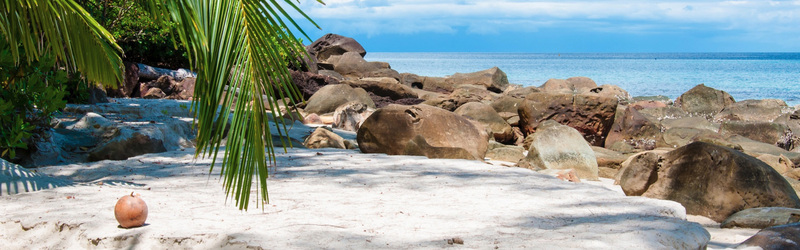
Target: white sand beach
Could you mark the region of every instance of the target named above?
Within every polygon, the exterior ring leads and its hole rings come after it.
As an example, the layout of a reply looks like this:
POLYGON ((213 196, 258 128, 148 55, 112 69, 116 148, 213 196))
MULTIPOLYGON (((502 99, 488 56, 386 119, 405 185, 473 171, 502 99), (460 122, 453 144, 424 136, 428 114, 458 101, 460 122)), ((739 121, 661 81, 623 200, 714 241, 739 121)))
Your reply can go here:
POLYGON ((675 202, 625 196, 599 182, 570 183, 525 169, 505 167, 467 160, 437 160, 418 157, 361 154, 353 151, 293 149, 281 155, 269 181, 270 204, 256 208, 256 199, 251 199, 250 211, 241 212, 229 200, 227 204, 216 172, 209 174, 210 159, 193 160, 193 149, 140 156, 124 161, 110 161, 39 168, 38 173, 73 181, 74 185, 1 197, 2 206, 0 244, 10 249, 31 248, 126 248, 141 249, 164 248, 353 248, 440 248, 448 246, 448 239, 459 238, 465 243, 458 247, 479 249, 494 248, 616 248, 658 249, 671 248, 697 248, 707 243, 709 236, 700 224, 685 221, 684 207, 675 202), (146 226, 130 229, 119 228, 112 214, 116 199, 132 191, 140 193, 148 205, 150 213, 146 226))

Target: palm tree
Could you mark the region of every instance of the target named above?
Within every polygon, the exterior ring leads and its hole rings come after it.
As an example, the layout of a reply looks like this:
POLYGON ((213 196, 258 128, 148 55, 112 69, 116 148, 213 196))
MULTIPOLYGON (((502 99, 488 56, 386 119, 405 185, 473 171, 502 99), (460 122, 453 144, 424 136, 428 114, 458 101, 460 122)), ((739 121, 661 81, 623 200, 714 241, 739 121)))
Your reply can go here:
MULTIPOLYGON (((288 27, 293 27, 308 37, 291 17, 285 7, 298 13, 315 25, 291 0, 284 0, 281 4, 276 0, 172 0, 168 1, 140 0, 153 14, 168 13, 170 19, 177 24, 176 32, 189 54, 191 66, 198 74, 193 104, 198 131, 196 156, 215 158, 222 148, 222 130, 229 129, 220 170, 227 196, 235 201, 240 209, 247 209, 254 176, 259 184, 257 194, 264 203, 268 202, 267 184, 268 164, 276 160, 269 123, 269 113, 279 114, 278 105, 303 98, 292 83, 287 66, 291 63, 299 63, 298 55, 305 55, 305 49, 288 27)), ((0 32, 9 44, 18 44, 29 60, 34 60, 48 50, 52 50, 60 61, 66 64, 69 70, 82 72, 88 80, 108 84, 118 84, 122 78, 122 64, 119 54, 122 50, 113 42, 113 37, 72 0, 16 0, 12 1, 0 1, 0 32)), ((20 63, 20 55, 15 46, 11 46, 15 62, 20 63)), ((273 119, 280 124, 279 134, 286 129, 281 119, 273 119)), ((211 165, 212 171, 216 160, 211 165)))

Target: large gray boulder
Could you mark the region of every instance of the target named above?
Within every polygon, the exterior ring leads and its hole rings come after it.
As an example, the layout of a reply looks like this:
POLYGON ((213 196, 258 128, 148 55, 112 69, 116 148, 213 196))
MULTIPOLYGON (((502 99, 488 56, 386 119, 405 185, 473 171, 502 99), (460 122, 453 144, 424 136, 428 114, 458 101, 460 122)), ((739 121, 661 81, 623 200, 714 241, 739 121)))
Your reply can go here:
POLYGON ((354 88, 345 84, 337 84, 335 85, 327 85, 321 88, 313 95, 309 98, 304 110, 309 113, 323 114, 333 112, 340 106, 349 102, 356 101, 364 104, 370 108, 375 108, 375 105, 369 95, 364 89, 358 88, 354 88))
POLYGON ((703 84, 699 84, 686 92, 676 99, 675 105, 681 108, 685 111, 693 115, 698 115, 710 118, 714 116, 725 108, 735 103, 734 99, 731 95, 724 91, 718 90, 708 87, 703 84))
POLYGON ((327 60, 330 56, 337 55, 341 55, 347 52, 352 52, 356 53, 362 57, 366 55, 366 51, 355 39, 335 34, 331 34, 329 33, 319 38, 311 44, 307 46, 307 51, 321 61, 327 60))
POLYGON ((390 105, 384 108, 379 109, 363 122, 357 134, 357 139, 359 147, 363 153, 385 153, 391 155, 423 155, 432 158, 463 158, 477 160, 483 160, 488 144, 488 134, 466 118, 442 109, 426 105, 403 106, 399 105, 390 105))
POLYGON ((537 131, 532 136, 531 144, 529 150, 528 155, 517 164, 521 167, 537 170, 554 169, 560 170, 574 169, 580 178, 592 180, 598 180, 598 166, 594 152, 588 143, 584 140, 582 135, 575 129, 551 120, 542 123, 537 131))
POLYGON ((758 159, 729 148, 702 142, 695 142, 661 155, 655 153, 634 158, 621 170, 619 183, 627 195, 639 195, 652 198, 672 200, 680 203, 685 207, 688 214, 705 216, 720 222, 737 212, 748 208, 761 207, 781 207, 800 208, 800 200, 790 184, 776 171, 758 159))

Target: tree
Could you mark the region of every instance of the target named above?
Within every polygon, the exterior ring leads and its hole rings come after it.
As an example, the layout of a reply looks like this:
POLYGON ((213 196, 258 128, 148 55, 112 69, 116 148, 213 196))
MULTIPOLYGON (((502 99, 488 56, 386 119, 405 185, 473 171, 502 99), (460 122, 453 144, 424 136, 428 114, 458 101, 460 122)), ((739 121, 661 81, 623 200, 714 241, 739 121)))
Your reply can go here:
MULTIPOLYGON (((270 162, 275 163, 274 151, 267 112, 278 113, 278 104, 287 98, 292 102, 302 97, 292 83, 290 74, 287 68, 290 63, 300 63, 301 58, 284 55, 305 55, 304 48, 288 27, 302 31, 283 6, 288 7, 316 25, 292 0, 285 0, 280 4, 275 0, 223 0, 217 1, 195 0, 141 0, 152 14, 168 12, 170 20, 176 24, 175 30, 188 54, 191 67, 198 75, 193 104, 198 132, 196 157, 216 157, 221 148, 223 130, 229 127, 228 137, 220 169, 227 196, 235 200, 240 209, 247 209, 254 175, 259 184, 257 193, 263 202, 268 202, 266 179, 268 175, 267 167, 270 162), (224 90, 238 88, 238 96, 224 90)), ((0 32, 9 44, 21 46, 28 59, 37 58, 49 49, 72 71, 80 71, 89 81, 112 85, 119 83, 122 77, 122 63, 119 55, 121 51, 110 34, 73 0, 19 0, 15 1, 0 1, 0 32)), ((20 63, 19 51, 12 49, 12 55, 16 63, 20 63)), ((274 119, 280 123, 283 119, 274 119)))

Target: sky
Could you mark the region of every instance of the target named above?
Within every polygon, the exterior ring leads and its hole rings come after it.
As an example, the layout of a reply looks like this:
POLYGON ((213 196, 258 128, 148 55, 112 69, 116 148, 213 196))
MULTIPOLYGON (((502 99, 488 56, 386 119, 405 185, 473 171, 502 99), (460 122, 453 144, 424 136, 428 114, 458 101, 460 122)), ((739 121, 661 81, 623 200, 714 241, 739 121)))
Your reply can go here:
POLYGON ((587 1, 459 0, 324 0, 325 6, 314 0, 300 0, 299 7, 323 28, 317 29, 307 21, 295 16, 296 20, 313 41, 329 32, 355 38, 369 52, 521 52, 546 53, 624 52, 800 52, 800 0, 790 1, 715 1, 709 0, 687 1, 609 0, 587 1))

